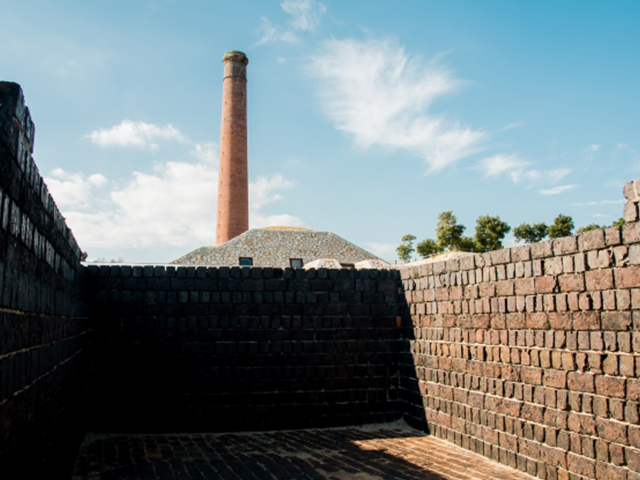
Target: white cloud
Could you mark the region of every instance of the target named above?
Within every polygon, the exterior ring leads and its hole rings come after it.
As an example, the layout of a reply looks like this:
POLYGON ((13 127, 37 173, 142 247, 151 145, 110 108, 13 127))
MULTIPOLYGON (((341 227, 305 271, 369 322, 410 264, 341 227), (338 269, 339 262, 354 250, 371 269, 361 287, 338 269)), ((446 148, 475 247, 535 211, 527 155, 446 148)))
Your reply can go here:
POLYGON ((364 41, 332 39, 323 43, 320 53, 313 57, 309 66, 309 74, 319 81, 319 95, 328 115, 333 119, 337 128, 352 135, 356 145, 365 149, 375 145, 408 150, 421 157, 428 163, 430 171, 437 171, 477 151, 484 133, 447 120, 443 117, 431 114, 427 111, 434 101, 444 95, 455 91, 459 83, 446 68, 439 66, 433 61, 426 64, 416 57, 409 57, 398 43, 392 40, 374 40, 364 41))
POLYGON ((293 17, 291 24, 295 29, 304 30, 313 30, 320 24, 322 17, 326 12, 326 6, 322 3, 311 0, 284 0, 281 4, 282 9, 293 17))
MULTIPOLYGON (((292 17, 290 24, 293 30, 306 31, 312 31, 316 29, 321 22, 323 16, 326 12, 326 6, 323 4, 314 0, 284 0, 280 5, 283 10, 292 17)), ((290 43, 294 43, 298 41, 296 34, 291 29, 283 29, 275 25, 266 17, 262 17, 259 29, 262 35, 256 45, 266 44, 279 42, 290 43)))
MULTIPOLYGON (((478 163, 478 169, 484 171, 484 177, 496 177, 504 174, 509 175, 514 184, 524 183, 528 184, 528 188, 557 183, 571 173, 571 169, 565 168, 560 168, 548 170, 529 169, 525 168, 532 163, 522 160, 516 155, 499 154, 494 156, 483 159, 478 163)), ((547 195, 555 193, 542 193, 553 191, 552 190, 542 190, 539 192, 547 195)), ((570 187, 575 189, 576 185, 570 187)), ((568 190, 566 187, 564 191, 568 190)))
POLYGON ((261 39, 255 44, 258 45, 280 42, 290 43, 294 43, 298 41, 296 35, 290 31, 282 31, 274 25, 271 22, 268 18, 262 16, 262 22, 259 30, 262 35, 261 39))
POLYGON ((538 192, 542 194, 543 195, 557 195, 574 189, 578 187, 578 185, 560 185, 562 186, 558 186, 548 189, 543 189, 538 192))
POLYGON ((59 168, 55 168, 45 180, 51 192, 55 192, 55 201, 60 208, 72 207, 77 208, 83 208, 88 206, 92 199, 93 189, 101 187, 109 182, 102 174, 94 174, 86 178, 80 173, 70 174, 59 168))
MULTIPOLYGON (((56 170, 47 181, 53 196, 59 203, 68 223, 83 248, 135 248, 165 245, 182 246, 197 244, 210 245, 215 243, 216 208, 218 180, 216 147, 213 143, 197 144, 191 152, 192 161, 173 161, 157 164, 150 173, 133 172, 132 177, 99 196, 93 187, 106 185, 107 179, 98 173, 85 179, 81 174, 70 174, 56 170), (81 192, 76 199, 69 195, 74 186, 81 192), (60 199, 65 199, 67 208, 63 208, 60 199)), ((287 214, 269 215, 263 212, 263 206, 280 198, 280 190, 291 187, 292 183, 280 175, 262 177, 250 183, 250 221, 252 227, 277 224, 300 225, 300 219, 287 214)))
POLYGON ((592 216, 598 218, 609 218, 612 216, 608 214, 597 213, 592 215, 592 216))
POLYGON ((162 140, 184 142, 188 141, 187 137, 170 124, 163 126, 158 126, 140 121, 136 122, 126 119, 119 124, 107 129, 99 129, 92 132, 86 136, 94 143, 103 147, 115 146, 124 147, 135 147, 147 150, 156 150, 159 146, 155 141, 162 140))
POLYGON ((586 151, 595 152, 600 150, 601 149, 601 145, 599 144, 593 144, 591 145, 585 149, 586 151))
POLYGON ((560 181, 569 174, 571 173, 571 169, 567 168, 559 168, 550 170, 543 171, 535 169, 523 171, 520 175, 516 177, 517 179, 516 183, 523 180, 530 182, 531 186, 535 185, 551 183, 556 183, 560 181))
POLYGON ((531 163, 522 160, 514 155, 499 154, 492 157, 486 158, 480 161, 479 164, 480 169, 485 171, 484 172, 485 177, 499 176, 504 173, 508 173, 512 176, 512 180, 516 183, 525 167, 531 163))

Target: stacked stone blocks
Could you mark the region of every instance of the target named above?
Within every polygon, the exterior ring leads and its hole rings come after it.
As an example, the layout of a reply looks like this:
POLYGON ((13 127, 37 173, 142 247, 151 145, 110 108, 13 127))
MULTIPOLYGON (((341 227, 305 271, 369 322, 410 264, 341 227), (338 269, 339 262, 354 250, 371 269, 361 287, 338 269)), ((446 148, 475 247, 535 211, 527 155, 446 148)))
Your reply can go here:
POLYGON ((72 404, 77 401, 81 370, 88 331, 86 307, 81 297, 82 268, 79 248, 47 189, 33 160, 34 128, 20 87, 15 83, 0 82, 0 470, 2 478, 35 478, 55 462, 60 451, 52 446, 70 436, 66 433, 77 431, 72 404))
POLYGON ((314 270, 244 267, 88 266, 88 285, 96 331, 97 385, 93 398, 100 399, 93 431, 235 431, 332 426, 391 421, 403 416, 398 399, 398 350, 401 313, 398 271, 314 270))
POLYGON ((429 429, 436 435, 541 478, 581 478, 640 479, 640 419, 638 410, 640 398, 640 331, 640 254, 640 223, 631 223, 624 226, 590 231, 578 235, 403 270, 403 285, 411 317, 405 329, 408 354, 401 357, 402 368, 417 372, 416 378, 405 376, 408 385, 417 380, 429 429))

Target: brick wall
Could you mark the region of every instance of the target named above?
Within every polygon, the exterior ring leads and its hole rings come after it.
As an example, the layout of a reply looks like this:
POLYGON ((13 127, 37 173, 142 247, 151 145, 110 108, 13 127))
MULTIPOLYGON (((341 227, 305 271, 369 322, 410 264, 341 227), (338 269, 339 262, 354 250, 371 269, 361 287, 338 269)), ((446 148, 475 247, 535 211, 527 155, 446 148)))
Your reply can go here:
MULTIPOLYGON (((405 343, 401 357, 401 396, 410 404, 407 420, 419 424, 422 407, 431 433, 523 471, 547 479, 638 479, 640 470, 640 379, 640 331, 640 223, 630 223, 623 227, 596 230, 565 238, 403 269, 402 282, 410 312, 403 329, 405 343), (421 395, 411 394, 417 385, 421 395)), ((638 209, 633 200, 624 210, 629 220, 638 209)))
POLYGON ((96 335, 95 352, 98 364, 94 377, 99 380, 93 393, 95 418, 92 431, 226 431, 316 427, 391 421, 402 417, 397 397, 397 351, 399 340, 399 276, 397 271, 357 270, 312 270, 248 267, 100 266, 88 266, 88 286, 96 335))
POLYGON ((43 471, 49 470, 47 478, 57 478, 57 471, 64 477, 68 460, 73 461, 73 433, 77 431, 77 405, 80 367, 87 335, 86 307, 80 299, 82 272, 77 244, 54 203, 32 159, 34 128, 20 88, 16 83, 0 82, 0 475, 3 479, 39 478, 43 471))

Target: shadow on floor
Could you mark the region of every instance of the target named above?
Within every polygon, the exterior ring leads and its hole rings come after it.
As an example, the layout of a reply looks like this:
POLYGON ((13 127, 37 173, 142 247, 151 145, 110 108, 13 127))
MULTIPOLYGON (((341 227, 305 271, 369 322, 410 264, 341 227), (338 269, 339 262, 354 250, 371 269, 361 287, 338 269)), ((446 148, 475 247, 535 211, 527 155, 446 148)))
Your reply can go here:
POLYGON ((275 479, 332 480, 354 479, 359 480, 433 480, 515 478, 530 478, 411 428, 403 422, 359 427, 243 433, 203 434, 87 434, 75 470, 74 480, 151 480, 192 479, 196 480, 231 479, 271 480, 275 479))

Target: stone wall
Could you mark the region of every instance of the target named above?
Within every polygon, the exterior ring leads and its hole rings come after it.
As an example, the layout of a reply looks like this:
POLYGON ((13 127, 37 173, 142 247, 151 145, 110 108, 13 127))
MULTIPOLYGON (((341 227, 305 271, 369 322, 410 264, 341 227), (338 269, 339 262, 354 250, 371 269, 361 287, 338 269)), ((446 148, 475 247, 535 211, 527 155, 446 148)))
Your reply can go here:
POLYGON ((90 431, 150 432, 167 431, 235 431, 332 426, 391 421, 402 417, 397 388, 398 380, 397 361, 401 313, 398 271, 314 270, 245 267, 89 266, 87 278, 96 338, 96 390, 92 392, 94 417, 90 431))
MULTIPOLYGON (((429 430, 437 436, 544 479, 638 479, 640 470, 640 360, 640 223, 630 223, 621 228, 600 229, 565 238, 403 269, 402 280, 411 315, 404 326, 405 346, 400 358, 404 396, 414 406, 407 416, 410 421, 424 408, 429 430), (410 395, 417 385, 421 395, 410 395)), ((630 220, 637 208, 632 199, 624 214, 630 220)))
POLYGON ((290 259, 301 259, 304 264, 320 259, 335 259, 340 263, 353 264, 367 260, 373 260, 386 263, 374 255, 330 232, 323 232, 293 227, 270 227, 262 229, 252 229, 217 247, 202 247, 172 262, 173 264, 194 265, 230 266, 239 265, 239 257, 247 257, 252 259, 254 266, 287 268, 291 266, 290 259))
POLYGON ((80 250, 51 197, 32 159, 34 128, 20 88, 17 84, 0 82, 0 475, 3 479, 40 478, 46 470, 48 478, 58 478, 57 473, 69 476, 74 454, 73 434, 78 432, 77 402, 81 381, 80 373, 84 358, 88 324, 85 306, 81 299, 82 268, 80 264, 80 250))

